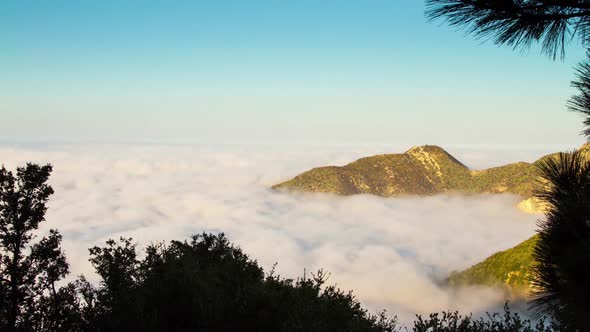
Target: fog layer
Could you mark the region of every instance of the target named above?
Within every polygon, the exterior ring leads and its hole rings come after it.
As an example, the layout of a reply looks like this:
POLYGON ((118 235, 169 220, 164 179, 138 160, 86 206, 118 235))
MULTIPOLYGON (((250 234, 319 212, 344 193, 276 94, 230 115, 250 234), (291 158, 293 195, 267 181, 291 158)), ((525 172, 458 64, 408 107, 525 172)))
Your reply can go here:
MULTIPOLYGON (((284 277, 294 277, 322 268, 331 273, 329 282, 351 291, 372 311, 384 308, 406 320, 414 314, 450 309, 477 312, 494 308, 502 301, 502 293, 492 289, 474 288, 451 291, 439 285, 450 271, 466 268, 495 252, 515 245, 533 235, 537 216, 524 214, 514 207, 519 198, 511 195, 439 196, 420 198, 383 198, 366 195, 341 197, 325 194, 291 194, 272 191, 269 187, 314 166, 345 163, 363 155, 385 151, 335 149, 229 147, 208 148, 188 147, 139 147, 135 146, 80 147, 0 148, 0 162, 11 168, 29 161, 54 164, 54 172, 51 182, 56 192, 41 231, 57 227, 64 236, 64 246, 74 276, 83 273, 93 278, 87 248, 121 236, 132 237, 142 245, 163 240, 184 239, 197 232, 223 232, 268 271, 277 262, 276 271, 284 277)), ((479 153, 477 163, 484 164, 479 153)))

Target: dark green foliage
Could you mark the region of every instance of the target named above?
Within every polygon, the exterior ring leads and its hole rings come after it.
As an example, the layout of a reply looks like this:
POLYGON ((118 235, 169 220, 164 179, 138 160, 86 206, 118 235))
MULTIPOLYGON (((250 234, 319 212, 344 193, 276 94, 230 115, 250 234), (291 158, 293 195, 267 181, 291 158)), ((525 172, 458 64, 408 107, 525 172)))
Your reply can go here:
POLYGON ((533 255, 537 263, 534 267, 533 282, 536 297, 533 303, 536 310, 540 313, 557 313, 562 319, 583 330, 590 330, 590 303, 588 296, 590 289, 587 272, 590 265, 590 225, 588 216, 590 216, 590 161, 578 152, 560 154, 558 158, 548 160, 539 166, 544 178, 547 182, 546 186, 538 195, 548 206, 545 220, 540 221, 539 240, 533 255))
POLYGON ((35 330, 41 329, 51 331, 74 329, 78 324, 78 297, 74 284, 68 284, 63 287, 57 287, 57 283, 69 274, 69 267, 65 255, 60 247, 62 237, 56 230, 50 230, 49 236, 42 239, 31 247, 31 274, 36 276, 32 289, 37 293, 32 302, 27 303, 28 308, 22 315, 32 322, 28 328, 35 330))
POLYGON ((294 281, 271 275, 266 276, 261 268, 238 248, 232 246, 224 235, 201 234, 193 236, 189 242, 172 241, 169 245, 160 244, 148 246, 144 260, 136 260, 135 248, 128 239, 121 239, 120 245, 110 240, 105 248, 91 248, 91 261, 103 279, 98 290, 86 285, 86 297, 95 298, 86 303, 93 303, 93 316, 87 319, 88 327, 93 330, 110 331, 130 330, 141 331, 382 331, 394 331, 396 321, 387 319, 384 315, 374 316, 367 314, 352 294, 343 292, 331 286, 323 288, 325 276, 321 271, 312 278, 304 278, 294 281))
MULTIPOLYGON (((569 154, 562 153, 553 158, 547 158, 537 163, 544 181, 538 196, 546 208, 546 218, 539 223, 539 239, 533 254, 534 263, 532 277, 533 291, 536 296, 532 304, 538 314, 551 314, 573 330, 590 330, 590 303, 587 298, 590 291, 588 284, 587 270, 590 265, 590 163, 587 153, 577 151, 569 154)), ((543 0, 539 1, 521 0, 426 0, 429 7, 427 14, 431 19, 445 18, 451 25, 464 28, 478 36, 495 36, 497 43, 510 45, 514 47, 527 47, 533 42, 541 42, 545 52, 555 57, 559 50, 564 55, 564 46, 576 33, 585 46, 590 40, 590 2, 583 0, 543 0)), ((578 79, 572 83, 581 93, 570 100, 569 108, 586 116, 586 137, 590 135, 590 64, 586 62, 578 66, 578 79)))
POLYGON ((553 58, 559 53, 562 58, 564 57, 564 48, 577 32, 582 43, 587 45, 590 25, 590 3, 585 0, 542 0, 538 1, 522 0, 427 0, 427 16, 431 19, 444 18, 449 24, 463 29, 477 37, 494 39, 495 43, 516 48, 520 47, 526 48, 535 42, 541 43, 543 52, 553 58))
MULTIPOLYGON (((579 112, 585 116, 584 124, 587 128, 582 132, 588 137, 590 137, 590 62, 586 61, 579 64, 577 68, 577 74, 578 78, 572 82, 572 86, 578 89, 579 94, 571 98, 568 104, 569 109, 572 111, 579 112)), ((590 52, 587 56, 590 57, 590 52)))
MULTIPOLYGON (((453 26, 466 29, 470 33, 480 37, 495 37, 496 43, 508 45, 514 47, 528 47, 534 42, 541 42, 543 51, 554 58, 559 53, 564 57, 564 46, 577 35, 583 46, 588 47, 590 42, 590 2, 583 0, 545 0, 537 1, 515 0, 427 0, 427 16, 431 19, 443 18, 453 26)), ((585 116, 584 123, 586 127, 584 134, 590 137, 590 64, 587 60, 577 65, 577 79, 572 82, 572 86, 579 90, 579 94, 571 98, 568 104, 570 110, 581 113, 585 116)))
POLYGON ((333 286, 323 287, 328 277, 321 269, 317 274, 313 274, 309 277, 304 276, 296 281, 285 279, 272 275, 267 276, 265 283, 267 287, 268 305, 275 303, 281 303, 280 307, 274 312, 268 312, 281 318, 274 325, 283 331, 396 331, 396 319, 388 319, 386 313, 382 311, 378 316, 368 315, 366 311, 350 292, 345 293, 333 286))
POLYGON ((70 303, 74 308, 76 300, 70 288, 58 289, 55 284, 66 275, 69 267, 60 248, 61 236, 57 231, 51 230, 49 236, 41 239, 37 244, 31 244, 33 233, 44 220, 48 198, 54 190, 46 183, 52 170, 51 166, 41 166, 33 164, 17 168, 16 175, 2 167, 0 171, 0 311, 0 329, 9 330, 55 330, 63 328, 72 322, 75 311, 68 310, 70 303))
POLYGON ((135 246, 130 239, 121 238, 119 244, 113 240, 107 241, 105 248, 95 247, 89 249, 91 257, 90 261, 97 273, 102 278, 99 290, 95 289, 82 278, 80 285, 92 294, 85 294, 86 297, 90 296, 94 299, 92 316, 100 318, 91 322, 92 326, 101 327, 107 330, 114 330, 114 327, 126 326, 129 330, 138 318, 135 314, 136 306, 133 296, 138 281, 138 266, 139 262, 136 258, 135 246))
POLYGON ((504 314, 493 313, 484 318, 474 319, 471 315, 463 316, 456 312, 432 313, 426 320, 418 315, 413 327, 412 331, 417 332, 482 332, 486 331, 501 332, 543 332, 556 331, 560 330, 558 326, 547 326, 544 320, 540 320, 538 323, 533 325, 530 321, 521 319, 519 315, 510 312, 507 303, 504 308, 504 314))
POLYGON ((24 315, 31 317, 31 324, 25 327, 21 327, 21 330, 40 331, 80 331, 82 327, 80 313, 80 305, 79 295, 74 283, 70 283, 57 289, 55 293, 49 293, 36 299, 34 303, 28 307, 24 315))

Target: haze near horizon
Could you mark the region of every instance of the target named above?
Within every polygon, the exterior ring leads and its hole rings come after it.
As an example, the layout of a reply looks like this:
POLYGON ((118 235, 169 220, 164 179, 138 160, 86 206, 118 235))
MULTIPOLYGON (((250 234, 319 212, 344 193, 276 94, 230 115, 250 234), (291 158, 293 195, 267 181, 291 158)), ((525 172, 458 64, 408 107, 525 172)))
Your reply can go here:
POLYGON ((565 111, 565 101, 575 92, 569 87, 573 65, 583 57, 582 48, 570 47, 566 60, 553 62, 539 54, 537 47, 521 54, 464 36, 446 25, 427 23, 422 1, 281 1, 261 0, 247 1, 224 0, 212 2, 192 1, 135 3, 115 1, 76 3, 65 1, 46 3, 4 1, 0 15, 0 72, 0 114, 0 141, 7 143, 32 142, 153 143, 195 143, 384 144, 427 144, 536 145, 555 144, 575 147, 582 143, 580 117, 565 111))

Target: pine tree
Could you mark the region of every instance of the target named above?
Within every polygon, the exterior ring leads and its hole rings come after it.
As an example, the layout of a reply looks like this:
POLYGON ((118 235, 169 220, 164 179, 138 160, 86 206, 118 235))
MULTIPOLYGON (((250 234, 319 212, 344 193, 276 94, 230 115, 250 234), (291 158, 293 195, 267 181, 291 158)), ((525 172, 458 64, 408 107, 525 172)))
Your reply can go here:
MULTIPOLYGON (((586 271, 590 263, 590 162, 588 157, 581 152, 559 154, 556 158, 549 158, 540 164, 540 171, 543 181, 538 197, 546 203, 548 210, 544 220, 539 221, 539 240, 533 254, 536 263, 532 279, 535 290, 532 306, 538 315, 552 315, 562 322, 564 329, 590 330, 589 306, 586 298, 590 291, 586 271)), ((427 0, 427 15, 431 20, 443 19, 453 26, 465 29, 469 33, 481 38, 493 39, 497 44, 510 46, 514 48, 526 48, 535 43, 542 44, 542 51, 553 59, 564 56, 566 44, 577 37, 583 46, 588 46, 590 39, 590 1, 581 0, 427 0)), ((588 60, 577 67, 578 79, 571 84, 581 92, 569 101, 569 109, 586 116, 584 134, 590 137, 590 64, 588 60)))

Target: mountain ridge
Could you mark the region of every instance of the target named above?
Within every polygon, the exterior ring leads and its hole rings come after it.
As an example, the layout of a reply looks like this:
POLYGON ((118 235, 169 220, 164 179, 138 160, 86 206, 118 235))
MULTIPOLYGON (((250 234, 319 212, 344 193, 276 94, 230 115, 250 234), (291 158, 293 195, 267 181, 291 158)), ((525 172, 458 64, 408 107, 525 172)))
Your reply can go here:
MULTIPOLYGON (((522 211, 534 213, 543 212, 543 205, 534 198, 534 193, 537 187, 542 184, 537 172, 537 165, 548 158, 556 158, 558 153, 548 154, 531 163, 521 161, 500 166, 479 170, 470 169, 442 148, 434 145, 425 145, 412 148, 401 154, 385 154, 361 158, 346 165, 314 168, 289 180, 273 186, 273 189, 303 191, 328 192, 343 195, 351 195, 363 193, 389 197, 407 194, 414 195, 429 195, 448 192, 475 193, 512 193, 520 196, 524 199, 517 205, 522 211)), ((531 288, 529 279, 533 262, 532 253, 538 237, 535 235, 512 248, 495 253, 476 264, 462 271, 455 271, 448 277, 447 282, 450 286, 475 285, 497 286, 505 288, 516 294, 526 294, 531 288)), ((579 148, 586 156, 590 157, 590 143, 586 143, 579 148)))
POLYGON ((291 179, 273 186, 273 189, 298 191, 334 193, 340 195, 371 194, 386 197, 405 195, 430 195, 448 192, 459 192, 467 194, 480 193, 512 193, 527 199, 533 196, 537 175, 535 163, 551 155, 545 156, 533 163, 520 162, 479 170, 470 169, 441 147, 434 145, 424 145, 411 148, 401 154, 383 154, 361 158, 343 166, 331 166, 317 167, 298 175, 291 179))

